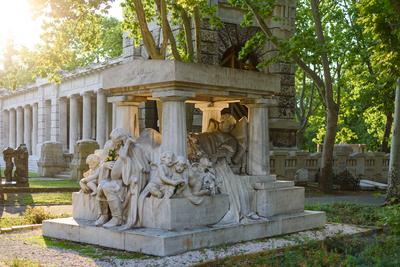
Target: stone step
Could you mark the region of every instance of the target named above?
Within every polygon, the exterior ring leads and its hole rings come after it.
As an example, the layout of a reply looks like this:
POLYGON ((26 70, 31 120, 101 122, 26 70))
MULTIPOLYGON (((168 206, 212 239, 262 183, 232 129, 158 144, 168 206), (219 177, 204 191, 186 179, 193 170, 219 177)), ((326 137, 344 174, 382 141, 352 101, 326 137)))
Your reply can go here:
POLYGON ((71 174, 58 174, 54 176, 55 178, 62 179, 71 179, 71 174))
POLYGON ((300 212, 304 211, 304 203, 305 199, 304 192, 304 188, 302 187, 290 186, 292 187, 272 188, 261 190, 255 190, 255 196, 253 200, 253 204, 257 213, 261 216, 267 217, 285 214, 300 212))
POLYGON ((245 223, 223 226, 199 227, 186 230, 171 231, 151 228, 137 228, 126 231, 120 231, 117 227, 110 229, 106 229, 102 227, 96 227, 93 225, 94 221, 82 220, 77 220, 72 218, 66 218, 49 220, 43 221, 43 235, 49 237, 102 246, 117 249, 148 254, 158 256, 165 256, 174 255, 192 250, 211 247, 225 244, 241 242, 302 231, 324 226, 326 222, 326 216, 324 212, 314 211, 305 211, 303 212, 272 217, 267 220, 260 220, 249 223, 245 223))

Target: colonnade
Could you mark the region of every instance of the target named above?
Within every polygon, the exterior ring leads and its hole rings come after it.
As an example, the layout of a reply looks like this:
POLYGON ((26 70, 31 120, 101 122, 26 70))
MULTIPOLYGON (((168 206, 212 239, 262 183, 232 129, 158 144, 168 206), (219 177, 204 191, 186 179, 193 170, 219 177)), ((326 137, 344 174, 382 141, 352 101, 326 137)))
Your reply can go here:
POLYGON ((40 100, 35 103, 3 109, 0 123, 2 128, 1 135, 1 141, 3 148, 8 146, 15 148, 22 144, 26 145, 30 154, 39 156, 40 152, 40 145, 46 141, 61 142, 65 152, 73 153, 75 142, 82 139, 91 140, 96 140, 102 148, 106 141, 109 131, 111 131, 112 103, 107 103, 107 97, 101 89, 95 91, 85 92, 81 94, 74 94, 67 96, 40 100))

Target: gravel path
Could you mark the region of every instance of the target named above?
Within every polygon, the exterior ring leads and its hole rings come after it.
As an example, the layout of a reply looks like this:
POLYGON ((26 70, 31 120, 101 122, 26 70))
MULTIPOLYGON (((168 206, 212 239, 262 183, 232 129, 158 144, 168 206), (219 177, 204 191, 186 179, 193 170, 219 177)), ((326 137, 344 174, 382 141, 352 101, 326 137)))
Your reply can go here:
POLYGON ((312 231, 306 231, 282 237, 272 238, 249 242, 246 242, 233 245, 187 252, 176 256, 164 257, 152 257, 144 259, 119 259, 115 257, 107 257, 100 260, 97 260, 82 256, 75 251, 56 248, 46 248, 27 242, 26 238, 41 235, 41 230, 37 230, 19 233, 3 234, 0 235, 0 267, 2 261, 8 261, 16 257, 37 261, 46 266, 108 266, 175 266, 173 267, 188 266, 202 262, 235 255, 253 253, 295 245, 306 240, 322 240, 328 237, 338 235, 349 235, 369 231, 368 229, 348 225, 338 224, 327 224, 324 229, 312 231))
POLYGON ((42 234, 41 228, 38 230, 7 234, 0 234, 0 262, 7 262, 17 257, 19 258, 28 259, 32 261, 37 261, 46 266, 85 266, 89 267, 98 265, 91 259, 83 257, 73 251, 69 251, 56 248, 47 248, 32 244, 24 240, 33 236, 38 236, 42 234))

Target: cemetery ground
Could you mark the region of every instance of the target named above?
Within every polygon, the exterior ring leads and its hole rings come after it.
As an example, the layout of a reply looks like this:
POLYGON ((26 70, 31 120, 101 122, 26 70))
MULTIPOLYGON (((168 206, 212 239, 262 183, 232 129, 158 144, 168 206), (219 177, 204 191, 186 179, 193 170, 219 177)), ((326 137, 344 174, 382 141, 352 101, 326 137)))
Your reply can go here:
MULTIPOLYGON (((142 266, 155 266, 159 265, 170 266, 184 266, 188 265, 209 266, 400 266, 400 223, 398 219, 400 215, 400 206, 394 206, 384 207, 376 203, 372 203, 365 205, 345 202, 335 203, 328 200, 333 196, 326 196, 308 189, 308 197, 314 201, 307 201, 306 209, 313 210, 321 210, 327 212, 328 225, 323 229, 303 232, 286 236, 277 237, 189 252, 175 256, 161 258, 135 253, 103 248, 96 246, 42 237, 41 229, 4 233, 0 234, 0 263, 6 266, 133 266, 140 264, 142 266), (330 236, 321 242, 318 235, 330 236), (319 204, 325 200, 326 204, 319 204)), ((23 197, 17 197, 18 201, 6 197, 3 207, 17 203, 29 205, 34 204, 40 208, 29 208, 20 214, 12 216, 3 216, 0 220, 1 227, 8 227, 12 225, 18 225, 40 223, 44 219, 60 217, 39 206, 43 205, 71 204, 70 192, 53 192, 49 193, 28 193, 23 197)), ((61 180, 53 181, 44 179, 30 178, 30 185, 37 188, 43 187, 62 188, 77 187, 77 183, 70 180, 61 180)), ((371 199, 382 197, 378 192, 368 194, 371 199)), ((366 193, 354 194, 363 197, 366 193)))

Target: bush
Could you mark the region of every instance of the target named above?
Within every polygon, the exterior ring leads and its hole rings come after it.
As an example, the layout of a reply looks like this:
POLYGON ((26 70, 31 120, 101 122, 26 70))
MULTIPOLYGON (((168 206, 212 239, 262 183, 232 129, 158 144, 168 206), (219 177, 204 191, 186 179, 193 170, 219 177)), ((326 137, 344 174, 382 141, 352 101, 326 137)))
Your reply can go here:
POLYGON ((384 207, 382 211, 382 217, 380 221, 380 223, 388 227, 391 232, 397 235, 400 235, 400 204, 396 204, 398 205, 393 205, 384 207))
POLYGON ((50 212, 45 211, 45 209, 41 207, 28 207, 24 213, 23 216, 28 224, 41 224, 43 220, 51 219, 57 217, 59 217, 53 214, 49 213, 50 212))

